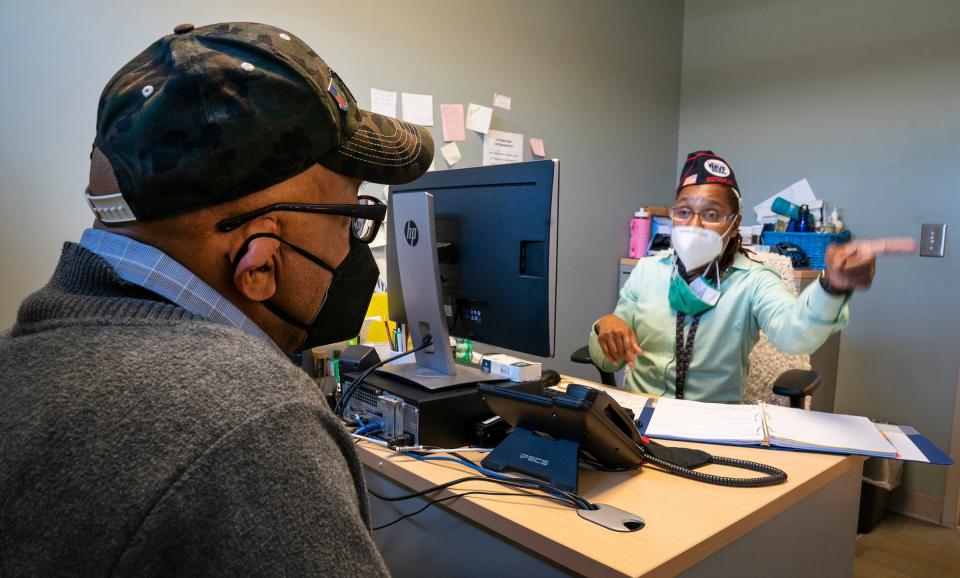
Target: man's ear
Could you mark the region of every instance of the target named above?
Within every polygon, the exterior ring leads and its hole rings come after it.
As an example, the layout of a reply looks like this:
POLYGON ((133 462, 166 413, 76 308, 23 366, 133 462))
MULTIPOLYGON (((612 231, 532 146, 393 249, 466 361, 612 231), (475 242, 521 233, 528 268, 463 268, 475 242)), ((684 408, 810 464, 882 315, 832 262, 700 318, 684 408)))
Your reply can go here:
POLYGON ((249 244, 246 252, 242 257, 234 272, 234 284, 243 296, 252 301, 264 301, 271 298, 276 293, 276 265, 280 249, 280 243, 275 239, 267 237, 261 237, 252 240, 249 244))

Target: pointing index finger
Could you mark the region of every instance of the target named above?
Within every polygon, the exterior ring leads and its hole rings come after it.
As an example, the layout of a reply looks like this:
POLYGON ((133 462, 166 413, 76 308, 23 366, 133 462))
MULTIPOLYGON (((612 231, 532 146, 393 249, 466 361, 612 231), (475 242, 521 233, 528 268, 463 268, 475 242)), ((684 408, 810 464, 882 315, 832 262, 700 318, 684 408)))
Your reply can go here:
POLYGON ((867 254, 875 256, 893 254, 911 254, 917 251, 917 244, 916 240, 910 237, 896 237, 872 240, 856 241, 858 251, 862 251, 867 254))

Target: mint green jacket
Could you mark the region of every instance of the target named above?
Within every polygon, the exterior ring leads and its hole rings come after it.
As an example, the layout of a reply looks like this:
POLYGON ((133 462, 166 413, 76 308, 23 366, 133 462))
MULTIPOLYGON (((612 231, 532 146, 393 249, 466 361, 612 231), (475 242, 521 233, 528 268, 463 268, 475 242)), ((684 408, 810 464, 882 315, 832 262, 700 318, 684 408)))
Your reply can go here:
MULTIPOLYGON (((772 345, 789 354, 810 354, 848 323, 847 296, 832 296, 817 282, 811 283, 797 298, 775 270, 737 253, 732 269, 721 282, 722 295, 716 307, 703 314, 696 334, 691 364, 686 381, 684 397, 689 400, 740 403, 750 367, 749 354, 758 340, 761 328, 772 345)), ((643 354, 636 358, 635 368, 627 370, 625 385, 628 390, 655 395, 675 396, 676 364, 675 356, 676 312, 669 304, 668 291, 672 270, 672 251, 639 260, 622 290, 614 313, 634 329, 643 354)), ((591 331, 589 346, 592 359, 603 371, 617 371, 623 364, 615 364, 604 358, 595 331, 591 331)), ((687 317, 685 332, 693 320, 687 317)))

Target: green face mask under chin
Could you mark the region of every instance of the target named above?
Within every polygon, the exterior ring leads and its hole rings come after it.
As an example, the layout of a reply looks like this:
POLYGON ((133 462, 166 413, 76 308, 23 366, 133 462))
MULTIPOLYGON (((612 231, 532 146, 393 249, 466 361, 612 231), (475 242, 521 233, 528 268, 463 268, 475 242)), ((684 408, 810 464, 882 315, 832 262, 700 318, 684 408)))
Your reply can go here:
POLYGON ((688 284, 675 270, 669 288, 669 302, 672 308, 679 312, 689 315, 698 315, 715 307, 721 295, 720 291, 710 286, 708 282, 702 276, 695 279, 692 283, 688 284))

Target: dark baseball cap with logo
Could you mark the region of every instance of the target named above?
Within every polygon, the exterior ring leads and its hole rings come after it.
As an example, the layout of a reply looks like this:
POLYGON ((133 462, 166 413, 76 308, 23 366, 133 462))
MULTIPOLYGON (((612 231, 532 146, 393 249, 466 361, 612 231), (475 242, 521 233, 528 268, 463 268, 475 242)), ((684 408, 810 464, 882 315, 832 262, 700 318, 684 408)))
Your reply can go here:
POLYGON ((103 222, 149 220, 172 216, 234 200, 289 179, 317 163, 343 175, 377 183, 400 184, 412 181, 427 171, 434 156, 434 143, 428 131, 423 127, 360 109, 345 83, 309 46, 288 31, 258 23, 225 23, 199 27, 182 23, 121 68, 106 85, 100 98, 94 147, 106 156, 120 189, 112 194, 86 195, 92 209, 103 222))
POLYGON ((681 173, 677 190, 678 195, 683 188, 687 186, 705 184, 718 184, 732 189, 738 200, 739 208, 742 213, 742 199, 734 172, 726 160, 708 149, 688 154, 681 173))

